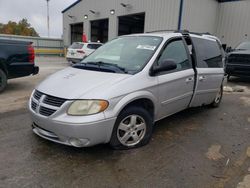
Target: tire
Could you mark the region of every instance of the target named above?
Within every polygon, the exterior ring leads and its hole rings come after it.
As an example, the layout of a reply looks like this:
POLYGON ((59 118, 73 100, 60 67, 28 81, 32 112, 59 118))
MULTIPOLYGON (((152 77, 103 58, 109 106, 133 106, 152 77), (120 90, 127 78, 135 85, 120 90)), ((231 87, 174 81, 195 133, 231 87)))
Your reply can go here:
POLYGON ((223 97, 223 86, 221 86, 220 90, 217 94, 215 99, 214 99, 213 104, 212 102, 210 106, 214 108, 215 108, 219 107, 223 97))
POLYGON ((0 68, 0 94, 3 90, 4 92, 5 87, 6 89, 7 81, 7 76, 4 71, 3 72, 0 68))
POLYGON ((131 106, 122 111, 119 115, 114 126, 110 142, 110 146, 114 149, 122 150, 136 148, 146 145, 150 140, 152 135, 153 125, 153 119, 149 112, 143 108, 134 106, 131 106))

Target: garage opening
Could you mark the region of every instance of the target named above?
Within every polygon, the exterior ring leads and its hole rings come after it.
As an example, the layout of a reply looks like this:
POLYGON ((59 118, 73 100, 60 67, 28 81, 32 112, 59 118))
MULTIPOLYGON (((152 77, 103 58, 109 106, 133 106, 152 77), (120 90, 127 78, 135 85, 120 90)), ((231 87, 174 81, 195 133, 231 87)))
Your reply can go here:
POLYGON ((118 34, 119 36, 124 35, 136 33, 144 33, 145 17, 145 13, 138 13, 140 14, 135 14, 131 15, 121 16, 118 18, 119 22, 118 34))
POLYGON ((78 23, 76 24, 72 24, 71 27, 71 44, 74 42, 80 42, 82 41, 83 29, 83 23, 78 23))
POLYGON ((94 42, 100 41, 100 42, 104 43, 108 41, 108 34, 109 20, 107 19, 101 19, 103 20, 99 20, 91 21, 91 41, 94 42))

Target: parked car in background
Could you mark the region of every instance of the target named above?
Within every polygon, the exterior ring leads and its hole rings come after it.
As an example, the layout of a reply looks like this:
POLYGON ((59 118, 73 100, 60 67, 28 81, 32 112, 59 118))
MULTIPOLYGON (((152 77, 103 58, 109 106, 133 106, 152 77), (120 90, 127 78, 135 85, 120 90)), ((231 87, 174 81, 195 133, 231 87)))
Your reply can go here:
POLYGON ((228 53, 226 64, 226 72, 228 75, 228 80, 229 80, 231 76, 242 77, 249 77, 250 79, 250 41, 247 41, 240 43, 235 49, 228 53))
POLYGON ((66 57, 69 62, 73 63, 77 63, 84 59, 84 58, 92 53, 97 49, 103 45, 102 43, 91 42, 87 43, 79 42, 75 42, 68 48, 66 57))
POLYGON ((213 38, 201 35, 177 31, 179 32, 167 32, 129 35, 120 37, 107 43, 76 65, 56 73, 48 78, 35 88, 30 98, 29 107, 33 123, 33 132, 43 138, 59 143, 76 147, 87 147, 102 143, 109 143, 114 149, 128 149, 142 146, 148 143, 152 135, 154 123, 159 120, 190 107, 209 105, 217 108, 221 102, 223 94, 224 66, 222 50, 222 46, 213 38))
POLYGON ((34 49, 31 42, 28 42, 12 40, 0 39, 0 92, 2 92, 5 88, 7 84, 7 80, 10 79, 22 77, 32 75, 38 74, 39 70, 39 68, 35 65, 34 60, 35 62, 35 56, 34 49))

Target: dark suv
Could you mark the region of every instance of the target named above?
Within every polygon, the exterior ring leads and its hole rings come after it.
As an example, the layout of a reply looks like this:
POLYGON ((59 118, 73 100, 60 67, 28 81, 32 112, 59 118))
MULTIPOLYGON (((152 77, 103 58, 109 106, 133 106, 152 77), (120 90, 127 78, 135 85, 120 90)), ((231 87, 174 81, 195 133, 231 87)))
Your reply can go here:
POLYGON ((230 78, 230 76, 245 77, 250 77, 250 41, 245 41, 247 42, 243 42, 240 44, 233 50, 229 53, 227 58, 226 65, 226 72, 228 75, 228 81, 230 78))

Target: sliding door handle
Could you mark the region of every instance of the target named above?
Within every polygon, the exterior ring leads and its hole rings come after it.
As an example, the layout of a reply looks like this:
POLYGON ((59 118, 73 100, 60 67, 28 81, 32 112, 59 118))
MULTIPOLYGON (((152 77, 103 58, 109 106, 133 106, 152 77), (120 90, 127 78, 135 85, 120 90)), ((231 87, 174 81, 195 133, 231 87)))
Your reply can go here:
POLYGON ((203 81, 207 78, 205 76, 199 76, 199 81, 203 81))

